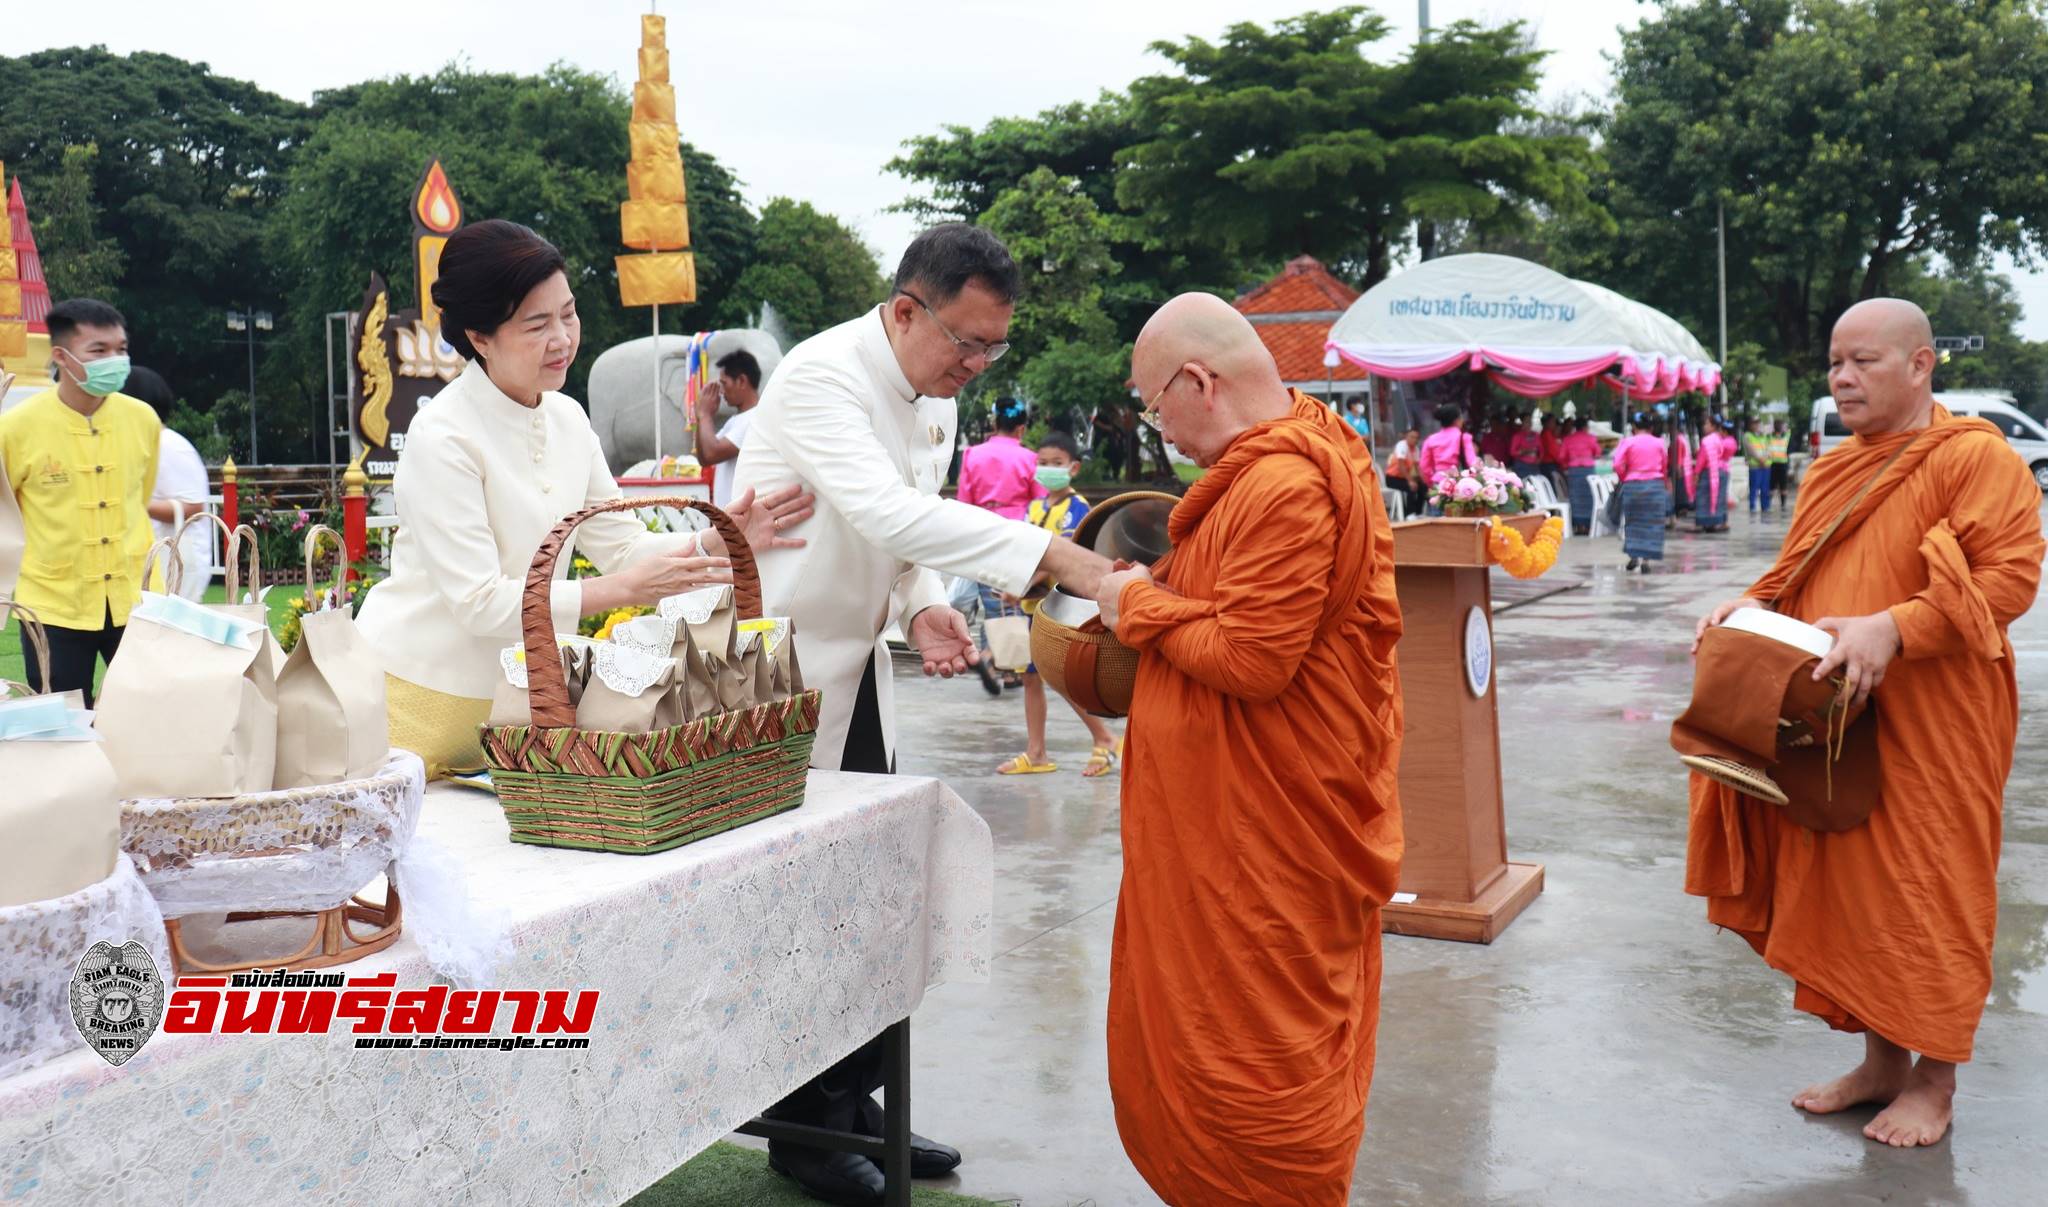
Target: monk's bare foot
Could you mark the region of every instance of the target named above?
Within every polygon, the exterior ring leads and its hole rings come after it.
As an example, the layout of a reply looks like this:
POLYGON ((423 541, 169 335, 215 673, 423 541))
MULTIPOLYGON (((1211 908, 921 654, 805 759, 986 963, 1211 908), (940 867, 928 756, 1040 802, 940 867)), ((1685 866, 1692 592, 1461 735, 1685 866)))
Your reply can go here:
POLYGON ((1868 1056, 1863 1063, 1846 1075, 1805 1089, 1792 1099, 1792 1105, 1809 1113, 1820 1114, 1833 1113, 1866 1103, 1891 1104, 1905 1089, 1911 1072, 1910 1057, 1905 1062, 1868 1056))
POLYGON ((1863 1131, 1867 1138, 1896 1147, 1916 1147, 1934 1144, 1945 1135, 1953 1118, 1954 1066, 1923 1060, 1914 1069, 1905 1086, 1890 1103, 1863 1131))

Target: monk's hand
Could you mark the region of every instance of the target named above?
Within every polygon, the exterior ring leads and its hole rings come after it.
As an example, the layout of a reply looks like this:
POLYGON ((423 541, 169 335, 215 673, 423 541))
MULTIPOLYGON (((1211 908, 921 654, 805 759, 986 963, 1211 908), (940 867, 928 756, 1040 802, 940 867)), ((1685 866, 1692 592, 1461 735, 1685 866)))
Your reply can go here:
POLYGON ((1816 626, 1834 635, 1834 645, 1812 674, 1817 682, 1839 671, 1852 691, 1851 706, 1862 705, 1884 678, 1888 664, 1899 652, 1902 642, 1896 623, 1888 610, 1865 616, 1850 618, 1825 617, 1815 622, 1816 626))
POLYGON ((980 663, 980 655, 964 618, 950 606, 936 605, 921 610, 912 620, 908 636, 910 643, 919 650, 924 675, 950 678, 980 663))
POLYGON ((804 491, 800 484, 792 484, 758 496, 752 488, 732 500, 725 510, 743 532, 751 549, 757 552, 769 549, 802 547, 806 541, 782 534, 811 518, 814 513, 815 495, 804 491))
POLYGON ((1105 628, 1114 634, 1120 621, 1120 599, 1123 591, 1131 582, 1155 583, 1150 568, 1140 565, 1108 573, 1102 578, 1097 595, 1099 614, 1105 628))
POLYGON ((1691 653, 1696 655, 1704 635, 1708 630, 1721 624, 1734 612, 1745 607, 1766 607, 1765 603, 1761 600, 1751 597, 1744 597, 1720 604, 1713 612, 1698 623, 1694 640, 1691 647, 1691 653))

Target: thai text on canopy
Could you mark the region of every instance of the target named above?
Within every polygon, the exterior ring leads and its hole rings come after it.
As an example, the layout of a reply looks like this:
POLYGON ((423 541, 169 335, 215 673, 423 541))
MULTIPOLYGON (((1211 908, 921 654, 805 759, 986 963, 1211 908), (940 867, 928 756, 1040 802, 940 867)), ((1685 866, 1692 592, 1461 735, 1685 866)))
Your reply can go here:
POLYGON ((1499 255, 1467 254, 1431 260, 1381 282, 1358 299, 1333 326, 1326 347, 1377 376, 1406 380, 1430 378, 1461 368, 1483 373, 1506 389, 1531 397, 1546 396, 1593 377, 1640 400, 1657 401, 1687 391, 1712 391, 1722 373, 1696 339, 1670 317, 1598 285, 1573 280, 1532 262, 1499 255))

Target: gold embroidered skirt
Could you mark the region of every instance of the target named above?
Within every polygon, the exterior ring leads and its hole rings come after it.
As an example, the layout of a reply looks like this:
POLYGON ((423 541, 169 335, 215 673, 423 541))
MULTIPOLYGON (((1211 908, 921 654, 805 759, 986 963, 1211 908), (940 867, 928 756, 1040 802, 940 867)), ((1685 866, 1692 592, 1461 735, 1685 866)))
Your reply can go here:
POLYGON ((488 719, 492 701, 444 694, 386 674, 390 742, 393 747, 412 751, 424 759, 430 779, 445 779, 451 774, 473 773, 486 767, 478 728, 488 719))

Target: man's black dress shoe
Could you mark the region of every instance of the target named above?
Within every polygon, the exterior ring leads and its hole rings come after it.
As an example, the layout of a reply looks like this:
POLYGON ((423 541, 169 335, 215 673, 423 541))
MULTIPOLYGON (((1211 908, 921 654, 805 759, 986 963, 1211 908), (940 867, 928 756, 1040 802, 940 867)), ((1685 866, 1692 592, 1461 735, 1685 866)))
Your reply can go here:
MULTIPOLYGON (((935 1178, 947 1175, 961 1164, 962 1157, 958 1150, 913 1133, 910 1138, 911 1158, 911 1176, 915 1179, 935 1178)), ((859 1101, 856 1129, 862 1134, 879 1138, 884 1135, 884 1114, 881 1106, 870 1097, 859 1101)))
POLYGON ((774 1172, 793 1179, 810 1196, 830 1203, 858 1207, 882 1203, 885 1195, 885 1180, 879 1167, 867 1158, 853 1154, 822 1150, 771 1141, 769 1145, 769 1166, 774 1172))

